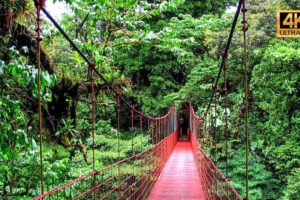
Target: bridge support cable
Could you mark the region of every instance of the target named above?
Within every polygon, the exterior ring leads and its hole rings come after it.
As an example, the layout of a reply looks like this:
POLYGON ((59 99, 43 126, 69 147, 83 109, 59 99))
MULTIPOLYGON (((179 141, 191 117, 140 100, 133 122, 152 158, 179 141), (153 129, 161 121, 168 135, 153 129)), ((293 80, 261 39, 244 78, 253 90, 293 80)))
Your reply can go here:
POLYGON ((139 118, 140 122, 139 120, 140 124, 140 128, 141 142, 141 149, 143 149, 143 114, 141 111, 139 118))
MULTIPOLYGON (((121 94, 117 93, 117 102, 116 106, 117 120, 117 142, 118 148, 117 146, 118 155, 118 159, 119 161, 121 157, 120 156, 120 113, 121 109, 120 100, 120 95, 121 94)), ((118 176, 120 173, 120 169, 118 165, 118 176)))
POLYGON ((217 92, 218 87, 213 88, 217 91, 214 92, 215 94, 214 98, 214 102, 215 100, 214 105, 215 103, 214 108, 214 113, 215 117, 214 118, 214 124, 215 128, 214 132, 215 131, 214 139, 215 159, 215 163, 217 166, 217 162, 218 156, 217 158, 218 149, 217 151, 218 135, 218 130, 217 126, 218 126, 217 122, 218 116, 218 94, 217 92))
MULTIPOLYGON (((228 54, 232 40, 233 36, 236 26, 241 9, 242 4, 243 0, 240 0, 238 4, 232 24, 231 28, 227 41, 226 46, 222 54, 224 55, 228 55, 228 54)), ((223 68, 226 61, 224 57, 222 57, 222 59, 217 76, 215 80, 214 87, 216 88, 218 84, 219 80, 220 79, 223 68)), ((214 92, 211 95, 206 111, 204 115, 206 116, 212 104, 214 95, 214 92)), ((212 90, 214 91, 216 90, 212 90)))
MULTIPOLYGON (((92 109, 91 115, 92 125, 91 129, 92 135, 92 164, 93 170, 96 170, 95 163, 95 107, 96 103, 95 92, 95 78, 94 73, 95 65, 93 62, 93 67, 89 69, 88 76, 89 77, 91 84, 91 105, 92 109)), ((93 187, 97 186, 96 185, 96 178, 94 174, 93 179, 93 187)), ((96 195, 96 194, 94 192, 93 197, 94 200, 96 195)))
POLYGON ((229 169, 229 164, 228 147, 229 134, 228 127, 228 113, 229 107, 228 96, 227 79, 227 56, 228 55, 224 54, 222 55, 225 61, 223 66, 224 76, 224 91, 225 101, 224 105, 225 111, 225 126, 224 130, 226 143, 225 145, 226 163, 226 178, 229 178, 229 173, 228 175, 229 169))
POLYGON ((242 22, 243 26, 242 30, 243 32, 243 49, 244 47, 243 55, 244 75, 244 91, 245 117, 245 129, 246 141, 245 148, 246 156, 245 154, 246 160, 246 172, 245 177, 246 175, 246 200, 250 199, 249 198, 249 189, 248 182, 249 178, 248 174, 249 158, 249 127, 248 123, 249 119, 249 97, 248 74, 248 57, 247 38, 247 32, 248 28, 246 16, 247 9, 246 6, 246 0, 243 0, 243 4, 242 8, 243 18, 242 22))
POLYGON ((209 128, 208 131, 209 135, 208 140, 209 150, 209 154, 208 154, 211 158, 212 154, 212 110, 210 110, 208 119, 208 124, 209 128))
POLYGON ((150 139, 151 131, 151 122, 149 118, 147 118, 147 146, 149 149, 149 145, 151 144, 150 140, 151 141, 150 139))
POLYGON ((41 10, 45 5, 45 0, 40 0, 35 2, 36 7, 37 11, 37 30, 36 28, 37 34, 37 63, 38 73, 37 80, 38 90, 37 94, 38 102, 38 126, 40 142, 40 150, 39 154, 40 164, 40 170, 41 190, 41 194, 44 194, 44 175, 43 156, 43 136, 42 117, 42 92, 43 94, 41 87, 41 43, 42 39, 41 34, 41 10))

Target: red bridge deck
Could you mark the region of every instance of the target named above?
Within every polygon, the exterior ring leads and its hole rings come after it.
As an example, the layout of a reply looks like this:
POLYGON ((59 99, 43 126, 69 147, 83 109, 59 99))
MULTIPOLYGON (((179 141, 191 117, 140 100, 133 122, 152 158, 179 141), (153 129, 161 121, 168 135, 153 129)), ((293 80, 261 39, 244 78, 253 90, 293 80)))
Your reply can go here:
POLYGON ((180 199, 184 200, 205 199, 203 193, 199 176, 194 158, 192 151, 192 147, 190 142, 186 142, 178 141, 175 148, 165 166, 159 178, 155 184, 150 194, 149 199, 152 200, 176 200, 180 199))

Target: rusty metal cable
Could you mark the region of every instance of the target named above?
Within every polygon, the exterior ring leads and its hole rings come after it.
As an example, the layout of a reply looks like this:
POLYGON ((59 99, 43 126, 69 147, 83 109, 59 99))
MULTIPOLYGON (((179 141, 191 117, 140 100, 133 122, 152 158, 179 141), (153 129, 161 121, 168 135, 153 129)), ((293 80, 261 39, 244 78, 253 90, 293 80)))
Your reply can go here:
MULTIPOLYGON (((218 136, 217 120, 218 119, 217 116, 218 113, 217 112, 218 107, 217 109, 218 104, 217 106, 218 101, 217 92, 215 92, 215 107, 214 111, 215 115, 215 122, 214 120, 215 124, 215 162, 217 165, 217 152, 218 154, 217 150, 218 136)), ((217 90, 217 88, 214 89, 217 90)))
POLYGON ((228 141, 229 137, 228 126, 228 106, 229 108, 228 98, 227 77, 227 62, 226 64, 227 58, 227 54, 223 53, 222 56, 224 57, 225 61, 223 69, 224 73, 224 86, 225 104, 225 135, 226 145, 225 149, 226 153, 226 178, 228 178, 229 165, 228 158, 229 158, 228 153, 228 141))
MULTIPOLYGON (((226 46, 224 52, 224 54, 228 55, 229 50, 232 40, 235 29, 240 12, 242 3, 243 0, 240 0, 238 5, 237 8, 232 24, 231 28, 227 41, 226 46)), ((225 63, 225 60, 223 56, 219 69, 218 74, 215 80, 214 88, 215 87, 216 87, 221 76, 222 71, 225 63)), ((212 92, 210 99, 209 103, 208 103, 206 111, 204 115, 206 116, 210 108, 213 101, 213 97, 214 95, 212 92)))
POLYGON ((247 31, 248 29, 246 15, 247 10, 246 5, 246 0, 243 0, 242 10, 243 16, 243 22, 242 20, 243 28, 242 27, 243 35, 243 55, 244 75, 244 93, 245 97, 244 101, 245 107, 245 128, 246 142, 245 147, 246 155, 246 161, 245 165, 246 169, 246 200, 250 199, 249 198, 249 183, 248 185, 249 179, 248 173, 249 161, 249 127, 248 123, 249 117, 249 97, 248 78, 248 60, 247 37, 247 31))
POLYGON ((94 71, 95 65, 94 63, 94 68, 91 69, 90 79, 91 83, 91 91, 92 111, 91 116, 92 114, 92 125, 91 129, 92 133, 92 158, 93 166, 93 170, 95 170, 95 102, 96 104, 95 95, 95 90, 94 86, 95 82, 94 71))
POLYGON ((143 118, 143 117, 142 113, 143 114, 141 111, 140 118, 140 127, 141 141, 141 151, 143 148, 143 120, 142 122, 143 118))
MULTIPOLYGON (((97 170, 96 169, 95 164, 95 109, 96 105, 95 90, 95 79, 94 74, 95 66, 96 66, 93 62, 93 66, 94 67, 90 68, 90 78, 89 76, 91 83, 91 89, 92 113, 92 125, 91 129, 92 133, 92 159, 93 171, 97 170)), ((93 181, 93 187, 97 186, 96 185, 96 177, 94 174, 93 181)), ((96 194, 94 190, 93 195, 93 199, 97 198, 96 197, 96 194)))
POLYGON ((147 146, 151 145, 150 144, 150 133, 151 135, 150 128, 151 125, 150 124, 150 120, 148 117, 147 120, 147 133, 148 131, 147 138, 147 146))
POLYGON ((207 130, 208 134, 207 136, 208 144, 209 157, 211 157, 211 111, 210 109, 208 116, 208 126, 207 130))
POLYGON ((38 87, 38 126, 40 141, 40 169, 41 189, 41 194, 44 194, 44 186, 43 159, 43 136, 42 117, 42 98, 41 79, 41 40, 42 42, 41 33, 41 10, 45 5, 45 1, 43 0, 38 0, 40 1, 36 2, 37 14, 37 59, 38 77, 37 76, 38 87))
POLYGON ((118 158, 120 161, 120 95, 118 92, 117 97, 117 106, 116 104, 117 110, 116 108, 117 114, 117 139, 118 143, 117 141, 118 145, 118 158))
MULTIPOLYGON (((130 155, 134 155, 134 105, 132 105, 131 108, 131 148, 132 154, 130 155)), ((133 176, 134 174, 134 163, 133 165, 133 176)))

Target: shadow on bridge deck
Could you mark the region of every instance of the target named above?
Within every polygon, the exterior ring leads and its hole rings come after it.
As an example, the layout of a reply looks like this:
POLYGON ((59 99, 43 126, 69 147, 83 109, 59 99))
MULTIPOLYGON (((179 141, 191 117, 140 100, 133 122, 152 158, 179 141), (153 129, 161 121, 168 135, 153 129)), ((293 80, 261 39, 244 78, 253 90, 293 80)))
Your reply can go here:
POLYGON ((180 199, 184 200, 197 199, 205 199, 202 189, 200 180, 192 150, 191 142, 185 141, 178 141, 169 159, 165 165, 163 170, 159 178, 155 184, 150 194, 149 199, 152 200, 175 200, 180 199))

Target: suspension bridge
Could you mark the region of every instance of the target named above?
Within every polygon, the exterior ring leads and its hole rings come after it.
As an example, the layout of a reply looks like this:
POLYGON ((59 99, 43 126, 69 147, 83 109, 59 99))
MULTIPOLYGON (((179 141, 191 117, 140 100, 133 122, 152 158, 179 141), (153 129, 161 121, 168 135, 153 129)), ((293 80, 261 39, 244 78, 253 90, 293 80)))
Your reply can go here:
POLYGON ((133 104, 128 103, 120 91, 109 83, 96 68, 95 64, 85 56, 66 33, 45 9, 45 0, 35 1, 37 9, 37 47, 39 98, 39 112, 40 154, 41 176, 41 194, 32 200, 57 199, 149 199, 153 200, 170 199, 243 199, 233 187, 228 176, 228 111, 227 71, 226 64, 232 39, 240 12, 243 13, 244 55, 245 79, 245 102, 246 144, 245 167, 246 199, 248 199, 248 145, 249 141, 248 122, 248 112, 247 61, 247 43, 246 36, 247 28, 245 0, 240 0, 232 24, 226 46, 222 54, 222 59, 218 74, 212 82, 212 93, 205 112, 199 117, 190 102, 183 102, 179 109, 172 106, 166 115, 155 117, 146 115, 141 111, 136 109, 133 104), (40 58, 41 36, 41 10, 46 16, 62 34, 71 45, 87 63, 89 70, 88 76, 90 81, 91 87, 92 126, 91 131, 93 154, 93 168, 92 172, 45 192, 44 180, 43 157, 42 151, 43 147, 42 137, 43 131, 42 127, 41 88, 40 83, 41 69, 40 58), (118 154, 120 158, 120 125, 122 119, 132 131, 131 150, 131 156, 99 170, 95 168, 95 114, 96 110, 95 81, 97 77, 116 95, 116 112, 118 136, 118 154), (218 141, 217 120, 217 108, 219 103, 218 86, 221 76, 223 77, 224 110, 225 114, 224 125, 224 135, 226 139, 226 169, 225 176, 217 166, 217 159, 211 156, 220 153, 216 145, 218 141), (149 144, 145 151, 136 153, 136 145, 134 141, 134 127, 140 128, 140 133, 147 132, 147 139, 141 133, 141 140, 146 139, 149 144), (121 116, 121 109, 131 118, 121 116), (209 146, 209 153, 205 152, 205 146, 209 146))

